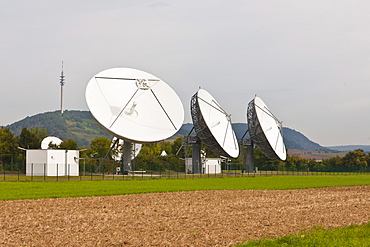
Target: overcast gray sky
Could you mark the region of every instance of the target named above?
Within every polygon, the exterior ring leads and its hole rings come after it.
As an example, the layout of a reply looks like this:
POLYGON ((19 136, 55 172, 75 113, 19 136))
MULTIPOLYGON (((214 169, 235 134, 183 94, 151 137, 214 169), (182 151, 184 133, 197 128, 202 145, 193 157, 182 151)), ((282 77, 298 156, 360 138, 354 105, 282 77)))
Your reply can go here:
POLYGON ((232 117, 232 122, 246 122, 246 105, 256 94, 261 97, 273 113, 282 121, 284 126, 300 131, 310 139, 322 145, 370 144, 370 1, 364 0, 353 1, 323 0, 298 1, 230 0, 188 1, 88 0, 77 1, 73 0, 56 1, 40 0, 19 1, 14 0, 0 0, 0 125, 6 125, 36 114, 60 109, 60 91, 59 78, 62 60, 66 77, 65 92, 65 108, 71 110, 87 110, 84 93, 88 81, 100 71, 115 67, 126 67, 144 70, 162 79, 177 92, 185 107, 185 122, 191 122, 190 111, 190 99, 200 86, 208 91, 232 117))

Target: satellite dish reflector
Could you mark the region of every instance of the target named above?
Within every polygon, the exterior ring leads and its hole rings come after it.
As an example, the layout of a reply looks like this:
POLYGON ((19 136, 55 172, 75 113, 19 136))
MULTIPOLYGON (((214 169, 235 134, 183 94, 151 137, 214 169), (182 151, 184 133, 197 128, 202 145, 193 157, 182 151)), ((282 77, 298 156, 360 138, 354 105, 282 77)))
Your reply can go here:
POLYGON ((249 132, 252 140, 261 150, 265 155, 272 159, 277 159, 286 160, 286 149, 284 143, 283 137, 281 132, 282 130, 281 124, 278 120, 270 111, 260 97, 255 96, 253 100, 249 102, 247 110, 247 119, 249 132))
MULTIPOLYGON (((124 143, 124 142, 125 141, 120 139, 118 142, 118 147, 116 147, 112 149, 113 153, 112 158, 116 161, 121 161, 122 159, 124 143)), ((133 160, 140 152, 142 145, 143 144, 136 143, 132 143, 131 157, 130 160, 133 160)), ((111 142, 111 147, 116 142, 117 138, 115 137, 114 136, 111 142)))
POLYGON ((172 136, 179 130, 183 122, 184 116, 183 106, 179 98, 172 88, 160 79, 148 73, 139 70, 127 68, 114 68, 102 71, 93 77, 88 83, 85 94, 87 104, 93 116, 102 127, 114 136, 127 141, 141 143, 148 143, 160 141, 172 136))
POLYGON ((191 97, 191 113, 194 126, 197 136, 216 154, 237 158, 239 154, 239 146, 234 132, 232 128, 230 115, 226 113, 212 96, 204 89, 199 89, 197 93, 191 97))
POLYGON ((52 144, 58 146, 62 143, 62 140, 60 138, 53 136, 49 136, 45 138, 44 138, 41 143, 41 149, 50 149, 49 144, 52 144))

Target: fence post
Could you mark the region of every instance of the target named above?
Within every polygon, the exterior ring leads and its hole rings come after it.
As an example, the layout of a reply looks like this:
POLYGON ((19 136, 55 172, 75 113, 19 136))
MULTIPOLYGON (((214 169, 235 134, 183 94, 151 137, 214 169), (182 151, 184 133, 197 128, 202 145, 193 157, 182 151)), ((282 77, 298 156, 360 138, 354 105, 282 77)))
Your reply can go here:
POLYGON ((113 161, 112 166, 112 179, 114 180, 115 171, 114 167, 115 169, 115 164, 113 161))
POLYGON ((57 170, 56 168, 56 179, 58 182, 58 178, 59 172, 58 174, 59 170, 59 166, 57 162, 56 166, 57 170))
POLYGON ((44 162, 43 167, 44 181, 46 180, 46 162, 45 164, 44 162))
MULTIPOLYGON (((103 159, 102 162, 104 162, 103 164, 102 171, 102 180, 104 180, 105 170, 105 163, 105 159, 103 159)), ((100 162, 99 161, 99 163, 100 163, 100 162)))

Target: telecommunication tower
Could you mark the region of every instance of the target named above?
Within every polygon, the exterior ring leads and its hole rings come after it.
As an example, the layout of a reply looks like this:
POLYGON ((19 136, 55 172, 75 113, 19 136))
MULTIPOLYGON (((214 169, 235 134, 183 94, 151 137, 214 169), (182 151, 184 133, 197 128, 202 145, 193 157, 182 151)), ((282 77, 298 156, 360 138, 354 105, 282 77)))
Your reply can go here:
POLYGON ((65 75, 64 77, 63 64, 63 60, 62 62, 62 69, 60 77, 61 93, 61 114, 63 114, 64 110, 64 83, 65 85, 64 79, 65 75))

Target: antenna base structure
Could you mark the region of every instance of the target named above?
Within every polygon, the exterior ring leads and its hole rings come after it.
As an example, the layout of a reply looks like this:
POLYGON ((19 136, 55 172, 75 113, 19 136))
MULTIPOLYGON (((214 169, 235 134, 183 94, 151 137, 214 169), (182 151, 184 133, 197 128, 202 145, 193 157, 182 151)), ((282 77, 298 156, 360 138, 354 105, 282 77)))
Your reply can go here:
POLYGON ((107 160, 108 156, 112 156, 113 160, 117 161, 121 163, 119 172, 120 171, 126 175, 131 172, 132 172, 132 164, 131 166, 132 161, 137 155, 140 151, 141 147, 141 144, 134 143, 130 142, 114 137, 111 146, 109 150, 106 154, 104 158, 100 161, 99 165, 95 172, 95 173, 99 172, 104 162, 107 160))
POLYGON ((123 145, 124 145, 123 149, 123 153, 122 166, 121 168, 122 174, 127 174, 132 171, 131 162, 132 157, 133 143, 128 141, 125 141, 123 145))
POLYGON ((248 173, 254 173, 255 169, 254 162, 254 145, 252 140, 250 139, 241 139, 240 141, 240 145, 241 147, 245 147, 246 151, 245 161, 245 172, 248 173))
POLYGON ((201 141, 199 137, 197 136, 185 136, 183 142, 185 145, 183 146, 191 145, 192 147, 192 168, 191 172, 194 174, 199 174, 203 173, 202 165, 201 152, 201 141))

